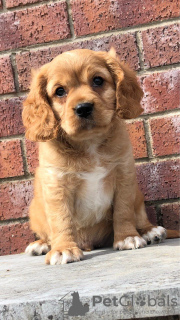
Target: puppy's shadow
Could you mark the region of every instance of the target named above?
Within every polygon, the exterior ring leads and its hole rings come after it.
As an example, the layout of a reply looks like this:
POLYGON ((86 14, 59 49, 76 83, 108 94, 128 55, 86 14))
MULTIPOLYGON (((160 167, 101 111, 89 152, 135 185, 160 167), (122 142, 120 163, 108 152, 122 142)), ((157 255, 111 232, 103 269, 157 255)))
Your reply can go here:
MULTIPOLYGON (((113 250, 113 248, 112 247, 109 247, 105 248, 95 249, 91 251, 93 253, 86 253, 84 256, 82 261, 88 260, 94 258, 98 256, 106 255, 114 253, 115 253, 119 250, 113 250)), ((176 247, 176 246, 180 247, 180 238, 179 241, 175 241, 171 240, 166 242, 166 240, 163 242, 155 244, 148 245, 146 248, 146 249, 151 247, 158 246, 172 246, 176 247)), ((127 252, 127 255, 129 250, 125 250, 127 251, 123 251, 123 257, 127 252)), ((141 251, 143 249, 142 247, 141 251)))
POLYGON ((176 238, 176 240, 175 242, 173 238, 173 241, 172 239, 167 242, 166 241, 165 239, 163 243, 162 241, 160 244, 162 246, 170 246, 175 247, 176 246, 180 247, 180 239, 176 238))
POLYGON ((100 249, 95 249, 91 251, 93 253, 89 253, 85 254, 82 261, 88 260, 98 256, 100 256, 114 253, 117 251, 112 249, 113 248, 102 248, 100 249), (99 251, 100 250, 102 251, 99 251))

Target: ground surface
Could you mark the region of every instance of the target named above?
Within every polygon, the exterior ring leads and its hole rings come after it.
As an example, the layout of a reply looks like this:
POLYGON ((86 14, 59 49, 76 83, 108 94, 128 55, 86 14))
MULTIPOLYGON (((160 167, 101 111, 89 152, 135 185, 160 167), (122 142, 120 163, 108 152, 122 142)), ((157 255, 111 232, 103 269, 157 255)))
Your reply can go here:
POLYGON ((179 272, 180 242, 178 238, 174 240, 167 240, 163 243, 136 250, 126 251, 114 251, 111 249, 98 250, 86 253, 83 261, 66 265, 48 266, 44 264, 44 256, 30 256, 23 254, 0 257, 0 319, 6 320, 20 320, 31 319, 35 320, 88 319, 118 319, 139 318, 178 314, 180 313, 180 309, 178 300, 179 294, 179 272))

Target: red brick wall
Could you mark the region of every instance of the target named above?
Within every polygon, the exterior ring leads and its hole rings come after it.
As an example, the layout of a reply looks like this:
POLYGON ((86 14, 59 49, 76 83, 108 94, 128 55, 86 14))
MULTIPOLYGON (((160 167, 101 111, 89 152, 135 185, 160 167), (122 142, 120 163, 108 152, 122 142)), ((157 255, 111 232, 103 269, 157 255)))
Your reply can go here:
POLYGON ((144 112, 138 119, 130 121, 127 125, 132 142, 136 161, 139 184, 145 196, 148 215, 152 221, 174 229, 178 228, 178 214, 180 207, 178 200, 180 195, 179 178, 178 172, 180 165, 178 154, 180 150, 180 118, 178 110, 180 98, 178 84, 179 67, 178 34, 178 15, 180 11, 180 4, 178 0, 138 0, 134 1, 120 0, 61 0, 57 1, 19 0, 0 0, 0 145, 0 254, 5 254, 22 252, 29 241, 33 239, 28 224, 28 206, 32 197, 32 187, 34 169, 37 165, 37 150, 35 144, 25 139, 21 118, 22 102, 28 91, 31 67, 36 68, 49 61, 62 52, 75 48, 88 48, 96 50, 108 50, 111 46, 115 47, 121 59, 126 61, 132 68, 136 70, 144 92, 143 104, 144 112))

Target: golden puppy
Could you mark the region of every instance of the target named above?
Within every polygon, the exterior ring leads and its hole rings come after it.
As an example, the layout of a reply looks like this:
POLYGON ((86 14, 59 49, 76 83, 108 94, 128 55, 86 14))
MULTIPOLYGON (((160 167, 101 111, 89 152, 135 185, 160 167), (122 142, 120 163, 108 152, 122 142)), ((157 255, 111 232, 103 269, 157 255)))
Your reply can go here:
POLYGON ((131 144, 126 129, 123 119, 129 119, 138 116, 142 111, 140 104, 143 94, 140 88, 135 75, 125 64, 119 62, 113 49, 108 53, 82 49, 64 53, 58 56, 51 62, 45 65, 34 75, 29 95, 24 103, 23 120, 26 130, 26 137, 31 140, 39 141, 39 166, 36 171, 35 178, 35 195, 30 207, 30 223, 32 229, 40 239, 27 247, 26 252, 37 255, 47 253, 45 261, 49 264, 62 264, 80 260, 83 256, 82 250, 90 250, 94 248, 113 245, 115 249, 124 250, 144 247, 146 243, 165 238, 166 232, 163 227, 154 227, 147 218, 142 194, 138 188, 131 144))

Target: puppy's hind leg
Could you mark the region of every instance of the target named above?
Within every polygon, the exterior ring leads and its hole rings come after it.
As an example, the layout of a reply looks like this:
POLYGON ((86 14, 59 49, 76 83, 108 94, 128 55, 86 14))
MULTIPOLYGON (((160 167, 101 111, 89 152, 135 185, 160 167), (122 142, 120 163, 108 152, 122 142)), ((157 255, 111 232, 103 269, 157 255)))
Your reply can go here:
POLYGON ((134 208, 135 192, 134 180, 134 176, 129 175, 130 178, 127 182, 127 177, 123 184, 123 180, 117 184, 117 188, 115 193, 114 202, 113 222, 114 236, 114 241, 113 245, 114 249, 121 250, 126 250, 142 248, 146 246, 146 242, 141 236, 138 232, 136 228, 136 220, 134 208))
POLYGON ((158 243, 162 241, 166 238, 166 229, 160 226, 156 226, 152 225, 148 219, 147 214, 145 209, 144 198, 141 192, 137 186, 137 192, 135 204, 136 224, 136 228, 139 233, 144 239, 147 243, 148 244, 158 243))

